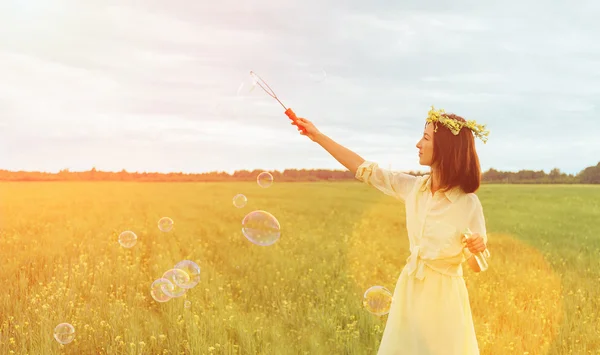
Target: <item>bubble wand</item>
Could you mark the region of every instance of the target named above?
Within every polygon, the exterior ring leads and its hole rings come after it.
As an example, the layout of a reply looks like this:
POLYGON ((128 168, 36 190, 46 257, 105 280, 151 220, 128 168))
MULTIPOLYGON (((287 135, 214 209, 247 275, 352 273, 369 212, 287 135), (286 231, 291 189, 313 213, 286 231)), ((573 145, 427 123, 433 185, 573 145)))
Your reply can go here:
MULTIPOLYGON (((294 122, 296 122, 298 118, 291 108, 287 108, 279 99, 275 93, 265 81, 261 78, 254 72, 250 70, 250 75, 252 78, 254 85, 257 85, 263 89, 266 93, 277 101, 285 110, 285 114, 294 122)), ((305 133, 306 133, 305 129, 301 126, 297 126, 305 133)))

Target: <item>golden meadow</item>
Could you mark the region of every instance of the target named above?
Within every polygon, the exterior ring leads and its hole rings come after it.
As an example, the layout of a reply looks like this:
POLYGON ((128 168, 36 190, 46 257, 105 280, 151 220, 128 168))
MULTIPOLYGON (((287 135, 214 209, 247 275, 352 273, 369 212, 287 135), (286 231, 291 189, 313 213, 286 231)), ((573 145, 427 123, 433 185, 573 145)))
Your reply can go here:
MULTIPOLYGON (((58 182, 0 183, 1 210, 0 261, 0 354, 376 354, 386 318, 372 315, 362 307, 362 295, 369 286, 380 285, 392 290, 409 254, 403 206, 394 199, 358 182, 276 183, 264 190, 254 182, 212 183, 58 182), (200 283, 181 297, 162 304, 153 300, 149 291, 151 283, 183 258, 196 261, 202 269, 200 283), (282 239, 270 247, 253 246, 241 233, 241 221, 246 213, 260 208, 274 214, 281 224, 282 239), (75 341, 62 346, 52 338, 55 325, 70 322, 76 329, 75 341), (139 235, 138 244, 126 250, 116 242, 119 232, 130 229, 139 235), (172 232, 162 233, 156 223, 164 215, 176 221, 172 232), (240 210, 232 205, 232 197, 239 192, 248 196, 248 204, 240 210)), ((464 267, 481 354, 600 354, 600 185, 483 185, 478 193, 484 207, 488 228, 491 270, 477 275, 464 267)))

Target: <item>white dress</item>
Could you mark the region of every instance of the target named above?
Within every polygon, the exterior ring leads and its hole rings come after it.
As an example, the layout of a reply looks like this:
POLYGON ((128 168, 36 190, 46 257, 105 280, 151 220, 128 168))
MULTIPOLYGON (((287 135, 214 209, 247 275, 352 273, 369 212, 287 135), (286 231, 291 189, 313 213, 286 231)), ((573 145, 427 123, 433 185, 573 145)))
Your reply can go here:
POLYGON ((479 352, 466 285, 463 276, 462 263, 471 255, 461 242, 461 233, 467 226, 474 233, 478 233, 487 241, 483 209, 477 196, 472 193, 466 194, 459 187, 446 192, 437 192, 432 197, 430 175, 416 177, 408 174, 381 169, 376 163, 365 161, 356 171, 356 178, 406 203, 406 222, 411 253, 399 277, 393 295, 393 300, 377 355, 475 355, 479 352))

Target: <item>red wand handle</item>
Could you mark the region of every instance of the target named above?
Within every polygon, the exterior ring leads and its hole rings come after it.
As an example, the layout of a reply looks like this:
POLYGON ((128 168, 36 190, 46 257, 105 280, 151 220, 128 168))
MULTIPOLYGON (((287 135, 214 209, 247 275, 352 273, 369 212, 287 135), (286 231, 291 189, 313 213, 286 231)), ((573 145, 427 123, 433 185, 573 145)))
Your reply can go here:
MULTIPOLYGON (((287 108, 285 112, 286 115, 295 123, 297 120, 298 119, 296 115, 291 108, 287 108)), ((306 133, 306 130, 302 127, 298 126, 303 133, 306 133)))

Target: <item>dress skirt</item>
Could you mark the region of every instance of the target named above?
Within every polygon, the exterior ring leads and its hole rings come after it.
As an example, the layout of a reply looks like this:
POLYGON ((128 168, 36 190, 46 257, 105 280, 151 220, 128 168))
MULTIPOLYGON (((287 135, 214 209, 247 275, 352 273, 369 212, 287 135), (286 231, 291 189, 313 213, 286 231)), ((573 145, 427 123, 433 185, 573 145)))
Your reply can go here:
POLYGON ((466 284, 462 276, 452 276, 444 274, 424 266, 422 273, 422 279, 417 278, 406 266, 399 277, 393 295, 393 299, 381 343, 377 355, 475 355, 479 353, 466 284))

